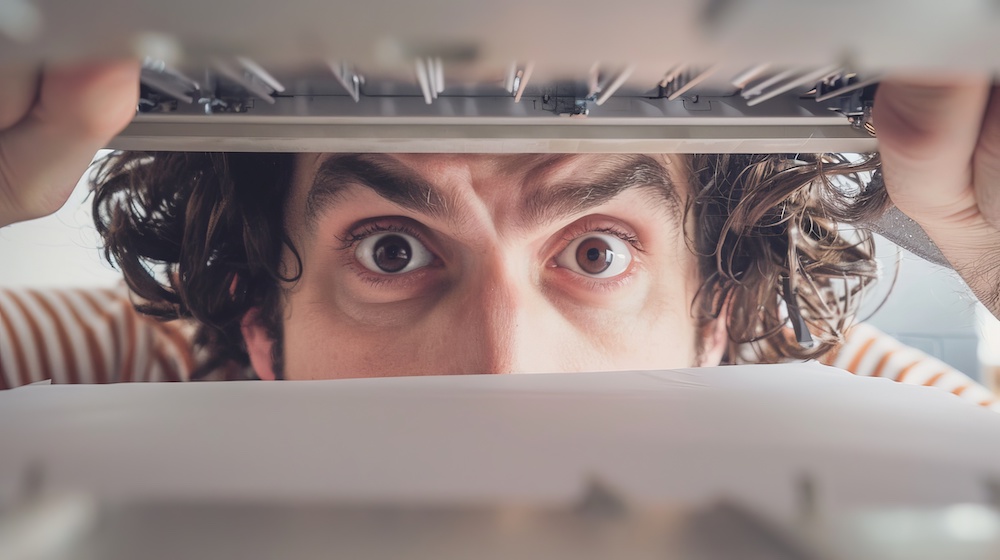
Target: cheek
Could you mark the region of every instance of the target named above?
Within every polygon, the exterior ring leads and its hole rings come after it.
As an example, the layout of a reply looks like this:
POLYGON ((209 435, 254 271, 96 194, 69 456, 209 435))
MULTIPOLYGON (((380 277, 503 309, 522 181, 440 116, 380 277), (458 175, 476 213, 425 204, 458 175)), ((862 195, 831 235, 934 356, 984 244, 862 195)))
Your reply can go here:
POLYGON ((482 317, 468 318, 468 314, 438 312, 417 326, 408 328, 347 328, 327 314, 292 314, 285 323, 285 379, 319 379, 419 375, 434 375, 491 372, 491 359, 496 359, 517 371, 549 372, 643 370, 692 367, 696 359, 694 328, 685 315, 669 305, 652 304, 635 316, 590 311, 579 317, 568 317, 552 307, 539 306, 522 316, 523 321, 535 324, 520 323, 518 332, 502 333, 478 332, 486 322, 482 317))
MULTIPOLYGON (((700 334, 693 313, 693 302, 700 284, 695 269, 694 256, 687 251, 678 251, 669 259, 657 259, 656 264, 651 263, 643 275, 624 293, 622 298, 602 309, 589 306, 566 306, 559 309, 562 315, 582 336, 588 349, 593 349, 590 360, 603 358, 605 369, 665 369, 697 366, 700 334)), ((574 348, 581 349, 578 343, 574 348)))
POLYGON ((407 375, 461 373, 456 367, 459 357, 454 346, 442 343, 442 337, 447 338, 449 326, 446 322, 423 321, 419 326, 394 327, 362 325, 345 317, 342 312, 333 307, 322 305, 313 309, 287 314, 284 326, 284 375, 286 379, 322 379, 403 376, 407 375))
POLYGON ((700 336, 692 310, 692 305, 699 286, 696 274, 691 273, 691 255, 686 255, 689 260, 677 259, 681 266, 667 274, 651 274, 649 285, 636 306, 632 307, 628 313, 609 314, 589 323, 592 335, 614 341, 618 348, 628 349, 628 355, 621 358, 619 365, 627 365, 629 369, 665 369, 697 366, 700 336))
POLYGON ((650 268, 631 285, 616 294, 603 293, 600 306, 570 295, 576 292, 557 289, 545 290, 534 284, 508 286, 508 290, 489 289, 491 280, 467 275, 440 295, 420 302, 386 307, 384 313, 372 313, 372 305, 361 305, 332 279, 335 275, 316 267, 310 268, 286 299, 284 354, 285 376, 288 380, 426 374, 482 373, 510 368, 516 371, 578 371, 664 369, 694 366, 697 354, 696 327, 691 315, 691 302, 697 289, 693 254, 672 250, 668 259, 655 259, 661 268, 650 268), (498 320, 508 316, 517 320, 498 320))
POLYGON ((326 324, 305 323, 296 325, 292 320, 286 326, 284 350, 284 375, 286 379, 328 379, 379 376, 395 370, 394 365, 401 361, 394 355, 393 348, 384 344, 374 344, 371 339, 338 329, 326 324))
POLYGON ((635 315, 606 317, 588 323, 586 334, 589 348, 600 353, 606 363, 605 368, 614 370, 637 369, 666 369, 696 366, 697 346, 695 328, 687 313, 683 303, 651 299, 643 309, 635 315))

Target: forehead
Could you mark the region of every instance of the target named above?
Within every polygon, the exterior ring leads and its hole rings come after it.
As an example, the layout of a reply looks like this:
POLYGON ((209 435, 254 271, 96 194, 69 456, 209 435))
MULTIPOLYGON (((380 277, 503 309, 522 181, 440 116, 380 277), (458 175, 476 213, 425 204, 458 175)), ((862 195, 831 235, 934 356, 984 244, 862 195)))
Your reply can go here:
MULTIPOLYGON (((518 183, 543 183, 600 173, 637 156, 618 154, 365 154, 366 158, 397 165, 415 174, 445 186, 456 179, 465 179, 467 183, 475 183, 474 179, 516 179, 518 183)), ((296 171, 300 178, 310 180, 319 171, 323 163, 340 154, 304 153, 297 156, 296 171)), ((680 179, 675 172, 680 155, 648 155, 670 170, 675 181, 680 179)))
POLYGON ((663 207, 675 210, 680 206, 677 179, 678 160, 663 155, 619 154, 602 155, 586 154, 493 155, 448 154, 299 154, 297 162, 292 201, 288 208, 290 220, 297 221, 304 209, 306 224, 314 224, 317 218, 349 197, 365 192, 376 194, 402 208, 449 221, 465 221, 476 215, 495 224, 521 229, 551 222, 561 216, 570 216, 610 201, 629 191, 659 199, 663 207))

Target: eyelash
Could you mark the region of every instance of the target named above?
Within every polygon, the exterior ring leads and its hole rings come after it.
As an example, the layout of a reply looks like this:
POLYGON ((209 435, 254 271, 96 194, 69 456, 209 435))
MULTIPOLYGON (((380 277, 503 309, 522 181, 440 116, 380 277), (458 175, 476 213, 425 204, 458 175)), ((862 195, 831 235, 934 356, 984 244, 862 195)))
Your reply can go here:
POLYGON ((369 222, 349 232, 346 237, 337 239, 343 243, 342 250, 347 250, 353 248, 361 241, 375 234, 389 232, 406 234, 412 236, 422 243, 426 244, 424 237, 421 233, 414 228, 401 225, 397 223, 385 224, 377 222, 369 222))
POLYGON ((637 235, 620 228, 614 226, 588 227, 583 223, 580 227, 575 227, 571 230, 568 230, 562 237, 563 241, 567 244, 580 237, 592 233, 603 233, 615 236, 628 243, 637 251, 641 253, 646 253, 637 235))
MULTIPOLYGON (((387 232, 402 233, 413 236, 423 243, 426 243, 421 233, 414 228, 403 226, 396 223, 388 224, 382 224, 378 222, 369 222, 352 231, 344 238, 337 237, 343 244, 342 248, 346 250, 355 247, 359 242, 372 235, 387 232)), ((593 227, 588 227, 584 225, 566 231, 562 238, 566 244, 581 236, 590 233, 604 233, 616 236, 629 244, 641 253, 645 252, 639 239, 635 234, 613 226, 593 227)))

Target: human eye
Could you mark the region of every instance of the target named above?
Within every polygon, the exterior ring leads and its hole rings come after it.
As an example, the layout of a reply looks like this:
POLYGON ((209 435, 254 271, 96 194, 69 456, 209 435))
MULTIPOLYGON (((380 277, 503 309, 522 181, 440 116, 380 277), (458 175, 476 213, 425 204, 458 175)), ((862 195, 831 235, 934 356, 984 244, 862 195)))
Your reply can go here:
POLYGON ((412 234, 401 231, 374 231, 364 235, 356 244, 355 257, 362 266, 371 272, 394 275, 410 272, 427 266, 433 263, 435 258, 425 245, 412 234))
POLYGON ((589 232, 574 238, 554 259, 557 265, 589 278, 612 278, 622 275, 627 271, 632 260, 632 253, 629 243, 616 234, 597 232, 589 232))

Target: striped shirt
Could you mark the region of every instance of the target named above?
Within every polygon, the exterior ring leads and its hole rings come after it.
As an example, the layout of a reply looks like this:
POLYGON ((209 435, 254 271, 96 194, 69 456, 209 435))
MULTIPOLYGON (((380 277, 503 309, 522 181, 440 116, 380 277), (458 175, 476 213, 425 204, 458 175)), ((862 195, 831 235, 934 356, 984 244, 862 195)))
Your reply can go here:
POLYGON ((178 322, 163 323, 138 313, 122 290, 112 289, 16 289, 0 288, 0 389, 49 380, 54 383, 104 383, 138 381, 179 381, 188 379, 195 366, 190 338, 194 331, 178 322))
MULTIPOLYGON (((137 313, 123 289, 54 289, 0 288, 0 390, 48 380, 54 383, 105 383, 139 381, 183 381, 189 379, 198 362, 191 341, 194 332, 193 325, 179 321, 164 323, 137 313)), ((938 387, 981 405, 1000 411, 1000 401, 988 390, 961 372, 918 350, 904 345, 873 327, 862 324, 851 329, 844 344, 820 361, 859 375, 882 377, 905 383, 938 387)))
POLYGON ((887 378, 902 383, 940 388, 994 410, 1000 411, 1000 401, 994 393, 946 363, 921 351, 903 344, 892 337, 867 324, 858 324, 851 329, 845 342, 838 350, 824 358, 823 362, 858 375, 887 378))

